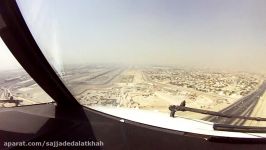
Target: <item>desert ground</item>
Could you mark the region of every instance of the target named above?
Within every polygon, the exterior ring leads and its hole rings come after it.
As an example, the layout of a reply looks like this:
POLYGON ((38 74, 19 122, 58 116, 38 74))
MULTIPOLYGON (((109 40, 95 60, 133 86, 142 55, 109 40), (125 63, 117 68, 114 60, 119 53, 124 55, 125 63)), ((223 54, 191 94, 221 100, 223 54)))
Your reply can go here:
MULTIPOLYGON (((179 105, 182 101, 186 101, 186 107, 188 107, 218 112, 231 105, 255 90, 261 85, 264 80, 264 76, 260 74, 256 74, 243 72, 236 72, 216 71, 193 69, 184 69, 176 67, 160 66, 133 66, 89 65, 66 67, 60 77, 63 82, 78 101, 83 105, 89 107, 93 106, 120 107, 141 110, 147 110, 165 113, 170 113, 169 108, 170 105, 179 105)), ((7 73, 2 73, 0 80, 0 98, 3 100, 9 100, 11 96, 16 100, 22 101, 17 105, 27 105, 51 102, 52 100, 24 71, 14 71, 7 73)), ((266 104, 265 93, 258 101, 256 106, 250 116, 255 116, 266 117, 266 112, 263 108, 266 104)), ((184 112, 178 111, 175 115, 187 118, 202 119, 209 115, 190 112, 186 111, 184 112)), ((246 121, 244 125, 265 125, 265 122, 246 121)), ((6 102, 2 102, 0 107, 9 107, 18 106, 14 103, 6 102)))

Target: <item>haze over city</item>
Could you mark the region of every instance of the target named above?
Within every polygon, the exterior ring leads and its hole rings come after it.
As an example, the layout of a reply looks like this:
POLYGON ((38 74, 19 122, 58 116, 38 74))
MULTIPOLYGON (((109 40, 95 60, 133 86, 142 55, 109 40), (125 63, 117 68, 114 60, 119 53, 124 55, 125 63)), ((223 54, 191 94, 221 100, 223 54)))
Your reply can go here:
MULTIPOLYGON (((265 57, 266 47, 266 11, 264 7, 266 2, 259 0, 238 0, 234 1, 214 0, 203 0, 199 1, 191 0, 181 0, 177 1, 171 0, 166 1, 158 0, 120 1, 118 0, 102 2, 96 0, 73 2, 75 1, 69 1, 65 3, 59 0, 55 1, 48 1, 38 0, 33 2, 29 0, 24 1, 20 8, 37 42, 47 58, 54 64, 56 69, 64 64, 95 63, 149 64, 172 65, 235 69, 257 71, 262 71, 266 70, 266 61, 265 57)), ((1 52, 1 56, 9 61, 10 55, 1 52)))

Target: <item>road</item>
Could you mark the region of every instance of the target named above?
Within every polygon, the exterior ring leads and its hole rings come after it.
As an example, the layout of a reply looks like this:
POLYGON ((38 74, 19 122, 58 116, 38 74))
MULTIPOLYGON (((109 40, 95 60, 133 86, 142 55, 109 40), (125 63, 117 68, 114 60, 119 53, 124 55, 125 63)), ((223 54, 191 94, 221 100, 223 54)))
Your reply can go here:
POLYGON ((107 88, 113 86, 113 84, 126 69, 124 68, 111 68, 111 69, 100 71, 102 72, 97 72, 93 74, 91 74, 87 73, 87 77, 85 76, 84 76, 77 78, 71 77, 74 79, 67 81, 68 83, 66 84, 74 96, 79 95, 88 90, 89 89, 95 89, 107 88))
MULTIPOLYGON (((264 81, 260 87, 258 89, 244 97, 241 98, 237 101, 236 102, 220 111, 219 112, 224 114, 233 115, 244 116, 249 117, 257 103, 260 98, 264 93, 266 89, 266 81, 264 81)), ((244 124, 247 121, 244 119, 227 118, 215 116, 209 116, 202 119, 204 120, 217 123, 226 124, 236 125, 240 126, 244 124)))
POLYGON ((70 76, 72 77, 63 78, 66 83, 70 84, 77 85, 75 84, 82 85, 82 84, 89 85, 87 84, 94 85, 103 85, 107 84, 112 81, 115 77, 121 74, 121 72, 125 69, 117 68, 111 68, 107 69, 104 69, 100 71, 94 72, 88 72, 81 74, 83 75, 77 74, 70 76))

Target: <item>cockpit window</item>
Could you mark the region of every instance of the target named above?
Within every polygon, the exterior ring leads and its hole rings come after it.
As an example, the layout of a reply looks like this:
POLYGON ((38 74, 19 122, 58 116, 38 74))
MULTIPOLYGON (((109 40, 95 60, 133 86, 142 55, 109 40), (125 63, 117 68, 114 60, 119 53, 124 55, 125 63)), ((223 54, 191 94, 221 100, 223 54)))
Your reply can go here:
POLYGON ((266 126, 266 121, 257 121, 256 117, 266 117, 266 96, 265 92, 266 86, 265 78, 266 68, 266 1, 256 0, 237 0, 233 1, 215 0, 110 0, 103 1, 95 0, 35 0, 17 0, 18 5, 31 32, 45 56, 66 86, 74 96, 82 105, 96 109, 114 108, 133 109, 137 111, 154 111, 166 114, 170 114, 174 117, 183 117, 233 125, 266 126), (245 117, 253 117, 253 120, 245 117))
POLYGON ((17 106, 30 105, 44 103, 52 102, 52 100, 38 85, 27 73, 20 65, 8 49, 2 39, 0 39, 0 65, 1 63, 0 70, 0 108, 5 107, 13 107, 17 106))

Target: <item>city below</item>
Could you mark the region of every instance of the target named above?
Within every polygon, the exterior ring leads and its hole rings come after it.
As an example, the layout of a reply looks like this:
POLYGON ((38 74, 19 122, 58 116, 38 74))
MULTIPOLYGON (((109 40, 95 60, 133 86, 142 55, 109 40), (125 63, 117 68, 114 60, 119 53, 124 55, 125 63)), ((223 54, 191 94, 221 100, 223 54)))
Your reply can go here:
MULTIPOLYGON (((266 117, 266 113, 263 109, 266 105, 266 94, 264 94, 266 87, 265 77, 263 74, 246 72, 213 71, 206 69, 186 69, 170 66, 136 66, 124 67, 113 65, 85 65, 81 66, 68 66, 59 74, 62 81, 80 103, 85 106, 94 108, 95 106, 114 107, 129 108, 139 110, 144 110, 153 111, 170 114, 169 105, 180 105, 184 100, 187 107, 209 111, 219 112, 228 115, 235 115, 249 117, 266 117)), ((20 70, 6 72, 2 72, 0 80, 0 107, 10 107, 50 102, 53 101, 26 73, 20 70)), ((199 119, 214 122, 234 125, 255 126, 266 126, 265 121, 261 121, 240 119, 234 119, 187 111, 177 111, 174 115, 186 118, 199 119)))

